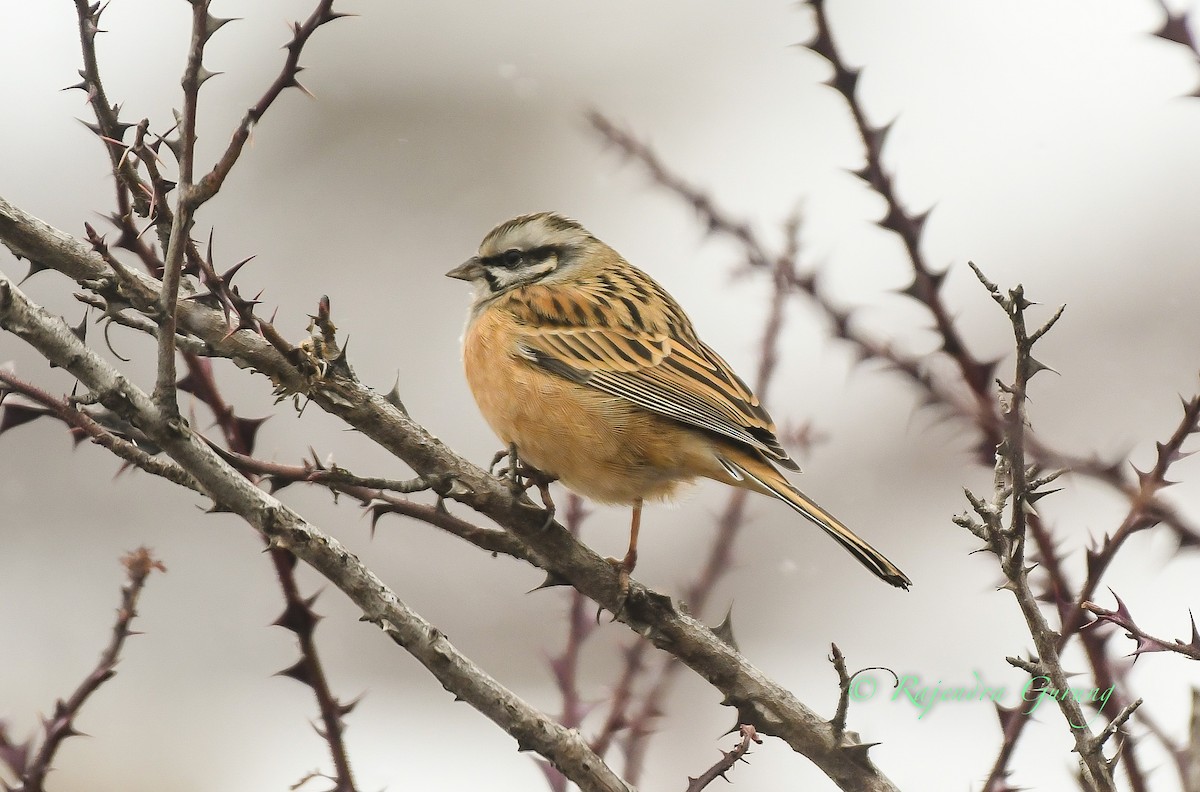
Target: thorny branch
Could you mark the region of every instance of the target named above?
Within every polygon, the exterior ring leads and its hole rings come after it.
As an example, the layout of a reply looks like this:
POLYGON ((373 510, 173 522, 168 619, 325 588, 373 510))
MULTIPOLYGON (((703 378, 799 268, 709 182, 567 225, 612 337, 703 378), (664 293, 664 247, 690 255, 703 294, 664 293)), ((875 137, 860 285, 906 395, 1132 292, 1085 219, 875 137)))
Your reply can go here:
MULTIPOLYGON (((154 398, 162 414, 179 422, 177 389, 190 392, 211 408, 231 453, 250 455, 261 419, 238 418, 220 394, 209 362, 200 357, 212 353, 211 347, 177 331, 177 311, 184 274, 198 274, 209 293, 186 297, 222 308, 227 324, 235 314, 238 322, 228 333, 242 329, 259 330, 253 312, 254 301, 243 300, 230 282, 247 258, 219 276, 214 268, 211 234, 206 257, 201 255, 190 235, 196 210, 217 194, 224 179, 235 164, 252 127, 288 86, 303 89, 296 79, 303 47, 318 27, 342 15, 332 12, 333 0, 320 0, 306 23, 296 23, 281 72, 244 119, 215 169, 194 184, 196 131, 200 87, 215 74, 204 66, 205 44, 229 21, 209 14, 210 0, 190 0, 192 11, 191 35, 182 81, 183 109, 174 122, 180 134, 173 141, 161 136, 148 143, 149 120, 138 123, 133 146, 120 144, 128 125, 117 121, 118 107, 109 107, 101 82, 94 44, 103 7, 76 0, 84 64, 82 88, 87 90, 98 120, 94 130, 106 142, 118 183, 118 212, 112 219, 120 231, 119 246, 136 254, 150 274, 162 278, 156 295, 135 279, 109 251, 104 239, 87 226, 89 241, 118 277, 119 283, 94 296, 80 297, 103 309, 105 318, 158 336, 158 364, 154 398), (142 216, 152 215, 164 253, 161 259, 142 239, 127 205, 131 193, 142 216), (160 171, 158 153, 165 142, 178 163, 178 184, 168 181, 160 171), (183 351, 189 374, 177 382, 176 351, 183 351), (121 312, 130 304, 144 313, 135 317, 121 312), (135 165, 145 168, 149 184, 140 178, 135 165), (156 310, 146 311, 152 293, 156 310), (167 195, 177 189, 173 208, 167 195)), ((343 718, 354 705, 341 703, 332 693, 318 656, 313 634, 318 618, 311 608, 314 599, 301 596, 294 574, 295 560, 285 549, 273 548, 269 552, 287 604, 277 623, 296 634, 302 657, 283 673, 311 687, 317 700, 322 722, 321 734, 330 747, 338 792, 352 792, 355 786, 343 738, 343 718)), ((155 460, 142 460, 144 469, 155 460)))
MULTIPOLYGON (((25 340, 48 360, 59 362, 91 392, 96 399, 142 431, 194 477, 215 504, 242 517, 268 539, 270 547, 286 550, 315 568, 363 609, 365 620, 377 625, 418 660, 448 689, 508 731, 522 748, 538 751, 583 789, 625 792, 629 789, 587 746, 578 734, 562 727, 508 691, 453 647, 439 631, 409 608, 378 578, 340 544, 228 466, 216 452, 187 426, 162 415, 153 400, 87 347, 64 324, 33 303, 0 272, 0 327, 25 340)), ((609 597, 616 597, 615 580, 609 597)), ((597 557, 595 564, 609 566, 597 557)))
POLYGON ((294 483, 308 483, 327 488, 336 496, 340 493, 352 497, 369 510, 373 527, 385 514, 397 514, 410 517, 442 529, 488 551, 532 562, 527 547, 511 534, 502 530, 481 527, 453 515, 440 505, 428 505, 397 496, 393 493, 413 493, 430 490, 446 492, 449 484, 444 477, 418 478, 402 481, 376 477, 359 477, 342 468, 322 462, 315 456, 299 465, 290 465, 262 460, 213 445, 214 450, 232 466, 247 476, 263 478, 273 494, 294 483))
POLYGON ((1191 631, 1190 640, 1185 642, 1181 639, 1167 640, 1155 637, 1142 629, 1135 622, 1125 603, 1111 590, 1117 605, 1117 610, 1108 610, 1092 602, 1084 602, 1082 608, 1098 618, 1088 626, 1105 623, 1114 624, 1126 631, 1127 637, 1136 641, 1136 647, 1132 655, 1136 657, 1146 653, 1163 652, 1174 652, 1194 660, 1200 660, 1200 634, 1194 616, 1189 612, 1191 631))
MULTIPOLYGON (((832 335, 850 343, 860 359, 876 360, 901 373, 923 393, 925 401, 974 424, 980 433, 979 456, 989 460, 1003 425, 992 404, 989 382, 998 361, 984 361, 970 354, 955 327, 939 292, 946 272, 937 272, 924 260, 919 243, 926 215, 911 215, 899 202, 892 187, 892 180, 881 161, 888 126, 877 128, 869 123, 855 91, 859 73, 845 64, 833 43, 822 2, 813 4, 818 36, 810 47, 828 59, 834 71, 831 83, 845 98, 864 142, 866 164, 855 173, 880 192, 889 207, 880 225, 896 232, 903 241, 915 279, 902 293, 926 305, 942 338, 941 351, 956 361, 962 382, 953 382, 920 359, 901 354, 891 343, 874 339, 851 321, 851 314, 827 301, 813 275, 798 275, 789 283, 793 292, 806 295, 830 321, 832 335)), ((1157 494, 1157 488, 1141 474, 1133 484, 1124 473, 1123 462, 1073 454, 1049 446, 1034 435, 1026 435, 1025 448, 1043 469, 1060 469, 1098 481, 1123 495, 1130 502, 1130 515, 1119 532, 1097 549, 1088 551, 1088 575, 1079 597, 1075 597, 1050 533, 1035 512, 1027 518, 1046 583, 1042 597, 1056 605, 1064 623, 1060 646, 1065 644, 1085 621, 1079 605, 1093 592, 1103 572, 1133 526, 1141 528, 1160 523, 1175 533, 1184 547, 1200 547, 1200 531, 1157 494)), ((707 195, 670 170, 648 146, 600 114, 592 113, 588 118, 604 140, 644 167, 654 182, 693 207, 709 231, 731 238, 743 247, 747 261, 761 269, 772 257, 747 223, 732 219, 707 195)), ((1023 710, 1002 718, 1005 742, 984 790, 999 792, 1004 784, 1007 763, 1028 716, 1023 710)), ((1083 633, 1083 644, 1098 681, 1110 682, 1114 675, 1103 641, 1094 633, 1083 633)), ((1168 21, 1157 35, 1195 47, 1182 15, 1168 14, 1168 21)), ((1130 741, 1123 741, 1120 747, 1134 792, 1146 789, 1130 741)))
MULTIPOLYGON (((1005 312, 1013 328, 1016 352, 1015 376, 1010 384, 999 382, 1003 435, 996 454, 994 493, 990 501, 977 497, 967 489, 966 496, 979 521, 964 514, 954 520, 984 541, 991 552, 996 555, 1007 582, 1004 587, 1015 595, 1037 650, 1037 658, 1030 662, 1012 661, 1054 691, 1068 691, 1072 687, 1061 660, 1058 634, 1047 623, 1029 581, 1030 567, 1026 566, 1025 543, 1028 534, 1027 519, 1035 502, 1047 492, 1036 489, 1025 459, 1025 434, 1028 421, 1026 409, 1029 379, 1048 368, 1033 356, 1033 346, 1062 316, 1062 307, 1043 325, 1031 333, 1027 328, 1025 313, 1031 305, 1020 285, 1004 293, 972 264, 977 276, 1005 312), (1007 525, 1003 517, 1006 507, 1009 515, 1007 525)), ((1093 735, 1079 700, 1069 695, 1056 695, 1056 700, 1074 739, 1086 788, 1102 792, 1116 792, 1112 771, 1115 760, 1106 759, 1102 748, 1116 728, 1093 735)), ((1117 720, 1123 721, 1140 704, 1140 700, 1124 710, 1117 720)))
POLYGON ((901 292, 918 301, 929 311, 942 342, 942 350, 954 361, 975 399, 973 414, 983 436, 979 447, 984 459, 990 459, 999 438, 999 428, 991 419, 994 415, 989 388, 998 361, 986 362, 977 360, 971 355, 940 293, 947 271, 935 272, 926 261, 920 247, 921 237, 928 214, 911 215, 896 197, 891 174, 883 167, 882 152, 891 123, 878 128, 870 124, 861 105, 857 100, 856 88, 860 72, 848 67, 836 49, 829 29, 824 0, 811 0, 817 32, 809 48, 826 59, 834 70, 831 85, 845 98, 865 147, 866 164, 854 173, 865 181, 886 201, 888 209, 879 225, 896 233, 903 242, 913 273, 913 282, 901 292))
POLYGON ((719 778, 729 781, 726 774, 740 761, 745 762, 745 756, 748 755, 751 744, 762 744, 752 725, 740 725, 739 730, 741 738, 737 746, 729 752, 722 752, 722 758, 698 777, 689 778, 689 784, 685 792, 699 792, 705 788, 713 781, 719 778))
MULTIPOLYGON (((1200 395, 1183 401, 1183 416, 1167 442, 1156 442, 1156 463, 1146 472, 1137 471, 1138 485, 1129 489, 1130 508, 1115 533, 1105 538, 1098 548, 1090 548, 1085 551, 1086 577, 1075 595, 1066 583, 1055 553, 1047 551, 1044 539, 1038 538, 1042 567, 1051 575, 1051 594, 1059 609, 1061 624, 1057 647, 1060 652, 1074 635, 1080 635, 1098 685, 1111 685, 1115 681, 1104 637, 1096 630, 1084 630, 1088 623, 1085 606, 1095 594, 1105 573, 1126 541, 1136 532, 1150 528, 1160 521, 1166 523, 1173 512, 1158 495, 1159 491, 1170 484, 1166 478, 1171 465, 1188 455, 1182 450, 1183 443, 1200 428, 1200 395)), ((1030 716, 1027 710, 1015 710, 1002 719, 1003 742, 984 787, 984 792, 998 792, 1004 788, 1008 765, 1019 737, 1030 716)), ((1148 789, 1130 740, 1120 742, 1120 750, 1132 788, 1137 792, 1148 789)), ((1176 750, 1151 723, 1146 723, 1172 754, 1176 750)), ((1028 515, 1038 537, 1043 533, 1037 513, 1028 515)), ((1115 690, 1116 705, 1126 706, 1123 696, 1115 690)), ((1183 543, 1188 544, 1188 533, 1182 533, 1183 543)))
POLYGON ((0 369, 0 402, 4 401, 6 391, 19 393, 41 405, 40 410, 9 403, 0 407, 0 434, 18 424, 46 415, 52 415, 71 428, 77 442, 85 438, 107 449, 120 459, 145 471, 197 492, 203 492, 193 477, 174 462, 160 458, 143 447, 146 443, 143 435, 140 444, 128 435, 132 430, 134 438, 140 434, 127 425, 116 429, 105 427, 99 420, 117 424, 108 411, 98 414, 99 419, 67 398, 56 398, 44 390, 22 380, 4 369, 0 369))
POLYGON ((126 570, 127 582, 122 588, 120 604, 110 640, 95 667, 68 698, 55 703, 53 714, 43 720, 44 735, 40 744, 34 751, 33 739, 21 745, 10 744, 4 731, 0 728, 0 758, 17 777, 17 786, 4 788, 17 792, 45 792, 45 778, 53 767, 54 757, 65 739, 79 734, 75 722, 87 701, 101 686, 115 675, 117 663, 127 638, 135 634, 130 628, 131 621, 137 616, 137 604, 148 577, 152 571, 166 571, 164 565, 144 546, 124 556, 121 561, 126 570))
MULTIPOLYGON (((285 549, 267 546, 284 597, 285 608, 274 624, 290 631, 296 636, 301 658, 280 673, 309 687, 317 702, 322 725, 318 732, 328 745, 334 768, 334 780, 336 792, 353 792, 356 788, 344 737, 344 717, 352 711, 355 702, 344 703, 335 696, 321 661, 315 638, 315 631, 319 618, 313 607, 316 597, 301 595, 295 573, 296 558, 285 549)), ((192 354, 184 354, 188 375, 176 385, 179 389, 192 394, 211 409, 229 450, 225 451, 212 444, 213 449, 227 458, 250 460, 257 432, 264 420, 239 417, 221 395, 209 360, 192 354)), ((251 481, 257 481, 257 473, 248 466, 237 468, 251 481)))
POLYGON ((845 730, 848 715, 850 691, 852 679, 848 672, 844 657, 838 646, 834 642, 831 646, 830 660, 833 665, 839 681, 839 697, 835 715, 831 722, 835 735, 840 739, 845 730))

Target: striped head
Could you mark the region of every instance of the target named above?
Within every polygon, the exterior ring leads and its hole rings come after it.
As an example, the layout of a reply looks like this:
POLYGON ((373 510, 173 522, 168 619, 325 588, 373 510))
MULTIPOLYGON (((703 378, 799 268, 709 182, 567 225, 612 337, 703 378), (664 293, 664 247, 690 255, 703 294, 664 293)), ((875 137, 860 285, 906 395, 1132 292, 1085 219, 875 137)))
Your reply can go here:
POLYGON ((575 221, 550 211, 519 216, 500 224, 490 231, 481 243, 477 254, 445 275, 470 282, 476 286, 475 303, 477 307, 512 289, 538 282, 561 282, 571 279, 589 252, 609 249, 575 221))

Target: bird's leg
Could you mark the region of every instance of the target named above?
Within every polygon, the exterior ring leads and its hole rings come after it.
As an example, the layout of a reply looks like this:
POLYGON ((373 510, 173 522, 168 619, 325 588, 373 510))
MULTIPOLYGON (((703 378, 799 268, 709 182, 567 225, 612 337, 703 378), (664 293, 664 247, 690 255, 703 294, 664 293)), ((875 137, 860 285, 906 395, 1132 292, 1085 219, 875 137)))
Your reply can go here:
POLYGON ((621 573, 622 589, 627 594, 629 586, 629 577, 636 565, 637 559, 637 546, 640 528, 643 500, 639 498, 633 503, 629 545, 625 556, 620 563, 619 568, 621 573))
MULTIPOLYGON (((614 612, 614 620, 623 612, 630 590, 631 573, 636 566, 637 558, 637 546, 640 528, 643 501, 640 497, 633 502, 629 546, 623 559, 619 560, 612 558, 606 559, 617 569, 619 591, 618 595, 617 606, 614 612)), ((600 618, 597 611, 597 620, 600 618)))

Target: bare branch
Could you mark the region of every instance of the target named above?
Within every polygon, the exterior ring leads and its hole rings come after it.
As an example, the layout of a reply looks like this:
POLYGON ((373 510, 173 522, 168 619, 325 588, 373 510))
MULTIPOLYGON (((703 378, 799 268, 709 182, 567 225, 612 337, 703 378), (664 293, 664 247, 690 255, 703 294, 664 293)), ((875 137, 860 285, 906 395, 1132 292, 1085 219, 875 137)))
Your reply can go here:
POLYGON ((751 743, 761 744, 753 726, 741 725, 739 729, 741 736, 739 743, 732 751, 722 753, 722 759, 696 778, 689 778, 689 784, 685 792, 699 792, 719 777, 728 781, 726 774, 735 766, 738 761, 745 761, 744 757, 748 754, 751 743))
MULTIPOLYGON (((333 0, 320 0, 312 13, 304 23, 293 24, 293 36, 286 46, 287 54, 284 64, 275 80, 255 105, 248 110, 235 131, 228 147, 211 171, 202 177, 196 187, 194 198, 199 205, 217 193, 240 156, 253 128, 285 89, 292 87, 308 93, 296 78, 300 70, 299 60, 304 47, 313 33, 321 26, 348 15, 333 11, 333 0)), ((223 24, 226 20, 213 20, 213 22, 223 24)))
POLYGON ((1004 433, 996 454, 994 499, 988 503, 969 495, 973 509, 981 521, 977 525, 959 521, 987 540, 988 547, 997 557, 1007 582, 1005 587, 1014 594, 1037 650, 1037 661, 1030 663, 1009 659, 1031 674, 1032 681, 1044 680, 1043 687, 1050 688, 1073 737, 1086 787, 1101 792, 1116 792, 1110 764, 1102 752, 1106 736, 1093 736, 1079 700, 1066 692, 1071 686, 1060 657, 1061 636, 1048 625, 1029 582, 1029 571, 1025 559, 1025 544, 1034 497, 1025 456, 1025 442, 1028 420, 1026 410, 1029 380, 1047 367, 1032 356, 1032 350, 1035 343, 1062 314, 1061 308, 1043 327, 1031 334, 1027 329, 1025 313, 1030 304, 1020 285, 1004 293, 973 264, 972 268, 1008 317, 1013 329, 1016 352, 1015 376, 1010 384, 1000 383, 1000 402, 1004 433), (1003 522, 1005 505, 1010 504, 1008 525, 1003 522))
POLYGON ((1189 641, 1178 639, 1171 641, 1155 637, 1141 629, 1135 622, 1124 602, 1112 591, 1117 604, 1117 610, 1108 610, 1090 601, 1082 604, 1083 609, 1096 615, 1097 619, 1089 626, 1106 622, 1117 625, 1127 632, 1127 637, 1135 640, 1137 644, 1133 656, 1156 652, 1174 652, 1195 660, 1200 660, 1200 636, 1194 616, 1189 613, 1191 626, 1191 637, 1189 641))
POLYGON ((840 740, 844 732, 847 720, 851 682, 852 678, 848 673, 843 654, 834 642, 831 646, 830 660, 833 665, 839 681, 839 697, 835 715, 831 722, 834 733, 840 740))
POLYGON ((116 674, 116 666, 126 639, 131 635, 130 624, 137 615, 137 604, 149 574, 155 570, 166 572, 163 564, 154 558, 150 551, 143 547, 126 555, 122 560, 127 572, 127 582, 122 588, 121 602, 110 640, 95 667, 68 698, 56 702, 53 715, 44 721, 45 735, 39 748, 33 755, 21 774, 20 783, 13 792, 44 792, 46 776, 52 768, 55 755, 65 739, 80 734, 75 728, 75 721, 90 696, 116 674))
POLYGON ((58 398, 0 368, 0 382, 13 391, 20 393, 42 405, 53 415, 68 426, 125 461, 147 472, 202 494, 205 494, 193 477, 172 461, 158 457, 131 441, 102 426, 92 415, 74 405, 68 398, 58 398))
POLYGON ((96 51, 95 40, 100 31, 99 22, 106 5, 99 2, 92 3, 87 0, 75 0, 76 9, 84 67, 80 72, 81 82, 70 87, 84 90, 92 107, 97 123, 90 127, 104 143, 118 184, 118 201, 122 206, 122 214, 127 214, 127 201, 130 196, 139 212, 144 214, 148 212, 149 203, 142 188, 143 184, 134 165, 125 155, 125 148, 121 141, 130 125, 119 120, 120 105, 110 103, 102 82, 96 51))
MULTIPOLYGON (((971 354, 953 321, 950 311, 941 297, 941 289, 947 271, 935 272, 926 261, 920 247, 920 241, 928 214, 912 215, 903 206, 896 195, 891 175, 883 168, 882 157, 884 142, 892 124, 876 127, 869 123, 856 91, 859 72, 847 66, 834 44, 825 10, 825 0, 813 0, 810 4, 814 12, 817 33, 809 48, 829 61, 835 72, 830 84, 843 96, 864 143, 866 165, 854 173, 866 181, 886 201, 888 209, 880 225, 896 233, 904 245, 915 280, 901 292, 924 305, 933 318, 936 330, 942 340, 942 349, 955 363, 974 396, 977 416, 993 415, 990 387, 997 361, 987 362, 976 360, 971 354)), ((997 427, 990 421, 978 423, 985 436, 980 447, 985 459, 990 458, 990 451, 998 442, 997 427)))
POLYGON ((154 401, 81 343, 64 323, 30 302, 8 278, 0 273, 0 326, 27 341, 49 360, 60 361, 106 405, 143 430, 196 479, 216 504, 241 516, 267 538, 269 546, 281 548, 301 558, 336 585, 364 611, 364 620, 374 623, 423 664, 448 689, 498 724, 517 740, 519 747, 541 753, 583 789, 625 792, 629 787, 606 767, 575 731, 565 729, 507 690, 454 648, 440 631, 405 605, 389 588, 342 545, 230 468, 213 449, 187 426, 159 413, 154 401))

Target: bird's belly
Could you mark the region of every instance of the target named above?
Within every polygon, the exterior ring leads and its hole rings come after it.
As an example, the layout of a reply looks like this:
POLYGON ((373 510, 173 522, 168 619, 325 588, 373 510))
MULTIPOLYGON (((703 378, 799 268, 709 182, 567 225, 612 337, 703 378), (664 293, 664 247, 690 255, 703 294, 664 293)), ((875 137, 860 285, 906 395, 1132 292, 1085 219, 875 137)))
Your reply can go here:
POLYGON ((465 349, 467 378, 483 416, 505 444, 515 443, 521 460, 558 479, 569 489, 599 502, 628 504, 636 500, 670 497, 681 485, 711 473, 716 464, 708 439, 702 433, 644 409, 624 399, 573 382, 544 371, 525 360, 472 344, 469 335, 465 349))

